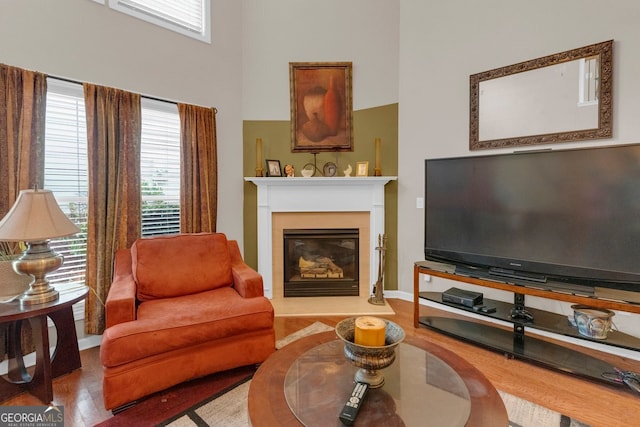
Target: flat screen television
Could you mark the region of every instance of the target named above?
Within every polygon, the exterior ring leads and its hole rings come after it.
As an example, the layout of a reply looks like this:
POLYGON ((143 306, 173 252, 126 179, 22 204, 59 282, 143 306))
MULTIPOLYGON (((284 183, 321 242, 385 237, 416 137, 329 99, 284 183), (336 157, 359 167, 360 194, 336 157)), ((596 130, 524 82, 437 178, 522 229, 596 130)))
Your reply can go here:
POLYGON ((635 291, 640 291, 640 145, 621 145, 581 149, 545 150, 506 154, 473 156, 425 160, 425 259, 486 270, 491 275, 512 277, 537 282, 555 281, 635 291))

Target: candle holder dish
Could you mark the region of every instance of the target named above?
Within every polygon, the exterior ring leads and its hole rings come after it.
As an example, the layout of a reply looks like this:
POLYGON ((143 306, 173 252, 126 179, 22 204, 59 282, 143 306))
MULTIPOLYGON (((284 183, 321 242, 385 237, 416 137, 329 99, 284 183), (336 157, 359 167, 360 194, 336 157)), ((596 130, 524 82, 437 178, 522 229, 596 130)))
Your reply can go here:
POLYGON ((384 383, 384 375, 379 371, 389 366, 395 361, 396 355, 396 347, 405 339, 405 332, 400 326, 393 322, 384 319, 386 324, 385 333, 385 346, 366 346, 355 344, 354 340, 355 334, 355 317, 340 321, 336 326, 336 334, 345 343, 344 350, 346 358, 359 368, 355 375, 355 381, 366 383, 372 388, 376 388, 381 387, 384 383))

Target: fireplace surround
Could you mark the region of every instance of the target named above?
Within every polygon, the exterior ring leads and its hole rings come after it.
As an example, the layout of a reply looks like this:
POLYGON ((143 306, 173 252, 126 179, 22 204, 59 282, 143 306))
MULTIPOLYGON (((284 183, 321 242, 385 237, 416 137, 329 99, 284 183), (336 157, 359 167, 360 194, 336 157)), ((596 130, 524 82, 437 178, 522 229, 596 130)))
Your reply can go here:
MULTIPOLYGON (((367 300, 372 291, 372 285, 377 276, 377 253, 374 246, 378 235, 385 233, 384 222, 384 187, 389 181, 396 180, 395 176, 384 177, 298 177, 280 178, 276 177, 260 178, 248 177, 244 179, 257 185, 258 270, 263 276, 265 295, 272 299, 283 298, 283 263, 276 260, 283 255, 282 230, 294 228, 356 228, 360 229, 359 250, 360 259, 359 268, 359 299, 367 300)), ((346 297, 335 297, 335 301, 346 297)))

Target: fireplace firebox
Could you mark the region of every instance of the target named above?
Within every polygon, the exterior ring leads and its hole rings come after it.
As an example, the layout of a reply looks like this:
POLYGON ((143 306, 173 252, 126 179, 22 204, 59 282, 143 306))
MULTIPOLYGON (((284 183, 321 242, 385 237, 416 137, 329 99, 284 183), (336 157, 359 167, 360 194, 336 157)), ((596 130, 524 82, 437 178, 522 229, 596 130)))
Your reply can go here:
POLYGON ((283 229, 284 247, 284 297, 341 296, 359 296, 359 229, 283 229))

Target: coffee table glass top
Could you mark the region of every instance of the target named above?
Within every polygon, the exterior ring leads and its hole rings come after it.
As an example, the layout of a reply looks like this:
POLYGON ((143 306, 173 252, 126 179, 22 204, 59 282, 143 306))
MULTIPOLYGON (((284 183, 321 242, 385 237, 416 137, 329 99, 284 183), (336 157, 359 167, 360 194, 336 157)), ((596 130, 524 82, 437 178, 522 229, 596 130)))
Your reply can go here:
MULTIPOLYGON (((361 407, 354 426, 372 425, 403 426, 415 425, 444 427, 464 426, 468 420, 471 408, 469 393, 461 377, 448 365, 440 359, 423 350, 408 344, 401 343, 396 350, 396 359, 392 365, 382 371, 385 381, 381 388, 369 390, 361 407)), ((338 417, 354 386, 354 375, 358 369, 344 356, 344 343, 338 339, 315 347, 300 356, 291 366, 287 373, 284 384, 286 400, 291 410, 304 426, 342 426, 338 417)))

